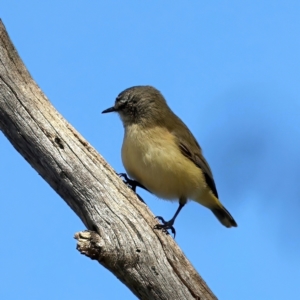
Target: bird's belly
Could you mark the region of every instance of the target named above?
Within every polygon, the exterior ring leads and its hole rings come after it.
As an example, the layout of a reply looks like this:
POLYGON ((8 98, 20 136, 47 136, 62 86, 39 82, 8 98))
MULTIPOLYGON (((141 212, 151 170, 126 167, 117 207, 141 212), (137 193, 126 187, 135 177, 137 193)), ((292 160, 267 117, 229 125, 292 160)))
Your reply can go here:
POLYGON ((124 140, 122 150, 122 158, 124 166, 129 176, 141 183, 150 191, 159 197, 166 199, 174 200, 182 197, 192 199, 197 199, 206 187, 201 170, 191 161, 182 154, 176 144, 173 135, 166 131, 163 136, 158 137, 161 133, 152 129, 152 133, 141 134, 137 135, 132 132, 128 132, 124 140))

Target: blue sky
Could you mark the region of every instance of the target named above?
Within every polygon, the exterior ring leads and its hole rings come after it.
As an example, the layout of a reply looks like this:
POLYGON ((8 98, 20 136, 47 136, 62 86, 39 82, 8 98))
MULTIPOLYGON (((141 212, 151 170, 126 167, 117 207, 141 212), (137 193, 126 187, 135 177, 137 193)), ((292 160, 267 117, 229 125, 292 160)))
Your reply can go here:
MULTIPOLYGON (((300 221, 299 188, 300 166, 300 119, 300 40, 300 1, 154 1, 107 1, 103 3, 96 1, 11 1, 1 4, 0 15, 16 48, 33 77, 56 108, 100 153, 119 172, 124 171, 120 155, 123 132, 121 122, 116 115, 101 115, 102 110, 112 105, 117 94, 127 87, 146 84, 153 85, 162 92, 171 107, 190 128, 200 143, 212 168, 221 200, 237 221, 239 228, 229 230, 221 226, 211 213, 196 203, 189 203, 176 220, 177 242, 192 263, 219 299, 297 299, 300 294, 300 221)), ((0 132, 0 182, 1 196, 0 225, 2 232, 0 254, 0 299, 136 299, 129 290, 103 267, 77 253, 73 233, 85 229, 80 220, 66 204, 13 148, 0 132)), ((155 215, 172 216, 177 205, 157 199, 155 196, 139 191, 155 215)))

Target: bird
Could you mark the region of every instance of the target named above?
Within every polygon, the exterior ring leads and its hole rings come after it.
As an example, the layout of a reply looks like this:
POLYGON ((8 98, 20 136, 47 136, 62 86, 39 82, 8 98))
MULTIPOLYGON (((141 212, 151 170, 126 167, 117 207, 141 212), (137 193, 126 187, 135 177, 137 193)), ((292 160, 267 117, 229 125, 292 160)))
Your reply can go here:
POLYGON ((133 187, 139 186, 144 188, 158 197, 167 200, 174 201, 178 200, 179 205, 173 217, 168 222, 161 216, 155 217, 162 223, 156 224, 155 229, 160 229, 166 231, 171 230, 175 237, 176 232, 174 226, 175 220, 189 199, 194 201, 211 210, 221 224, 228 228, 237 227, 237 223, 220 201, 211 169, 203 155, 202 150, 196 139, 182 120, 171 110, 162 94, 155 87, 148 86, 134 86, 126 89, 118 95, 113 106, 103 111, 102 113, 118 112, 124 127, 124 136, 121 153, 123 164, 133 187))

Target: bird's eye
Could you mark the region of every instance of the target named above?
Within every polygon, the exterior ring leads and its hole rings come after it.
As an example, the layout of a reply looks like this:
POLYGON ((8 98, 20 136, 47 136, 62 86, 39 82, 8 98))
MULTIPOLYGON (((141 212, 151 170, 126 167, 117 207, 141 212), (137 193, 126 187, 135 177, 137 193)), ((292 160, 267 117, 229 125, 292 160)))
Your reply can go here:
POLYGON ((118 110, 119 110, 123 109, 126 105, 127 104, 127 100, 123 98, 116 98, 116 105, 118 110))

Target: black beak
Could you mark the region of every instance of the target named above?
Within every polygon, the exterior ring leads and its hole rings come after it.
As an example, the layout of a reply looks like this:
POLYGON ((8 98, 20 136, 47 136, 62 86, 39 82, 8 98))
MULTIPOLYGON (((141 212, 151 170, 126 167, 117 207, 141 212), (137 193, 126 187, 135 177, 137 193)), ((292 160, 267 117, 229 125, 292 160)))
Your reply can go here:
POLYGON ((104 113, 116 112, 116 111, 115 107, 112 107, 107 109, 103 111, 101 112, 104 113))

